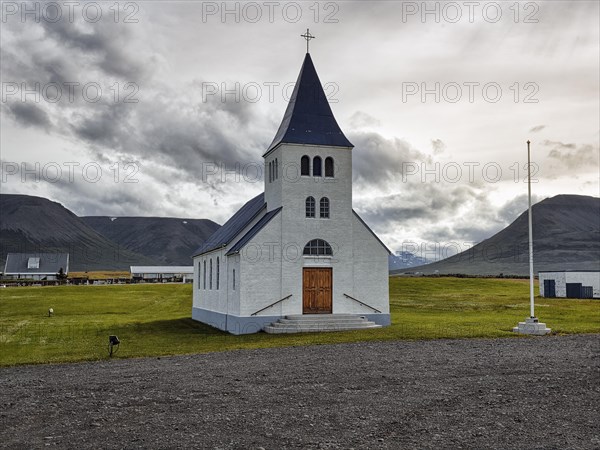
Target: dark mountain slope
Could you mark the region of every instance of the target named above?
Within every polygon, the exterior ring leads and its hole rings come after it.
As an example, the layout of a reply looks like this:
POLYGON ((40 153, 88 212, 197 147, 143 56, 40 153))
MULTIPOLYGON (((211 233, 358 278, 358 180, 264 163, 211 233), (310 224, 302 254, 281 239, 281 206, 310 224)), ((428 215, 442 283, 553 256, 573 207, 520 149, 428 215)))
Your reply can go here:
MULTIPOLYGON (((534 257, 534 272, 553 270, 600 270, 600 199, 595 197, 572 195, 559 195, 535 204, 532 209, 534 257)), ((510 225, 490 238, 478 244, 471 249, 438 262, 410 269, 425 273, 457 274, 490 275, 506 274, 515 275, 525 275, 529 274, 528 257, 528 214, 526 210, 510 225)), ((400 270, 393 273, 404 272, 400 270)))
POLYGON ((145 217, 125 217, 87 216, 81 218, 85 223, 102 235, 126 249, 148 256, 163 265, 192 265, 191 255, 211 234, 219 228, 218 224, 207 219, 192 219, 145 217))
POLYGON ((0 199, 0 257, 3 264, 8 252, 68 252, 70 256, 70 271, 110 269, 128 269, 130 264, 155 264, 153 259, 127 250, 99 234, 74 214, 60 204, 40 197, 21 195, 1 194, 0 199))

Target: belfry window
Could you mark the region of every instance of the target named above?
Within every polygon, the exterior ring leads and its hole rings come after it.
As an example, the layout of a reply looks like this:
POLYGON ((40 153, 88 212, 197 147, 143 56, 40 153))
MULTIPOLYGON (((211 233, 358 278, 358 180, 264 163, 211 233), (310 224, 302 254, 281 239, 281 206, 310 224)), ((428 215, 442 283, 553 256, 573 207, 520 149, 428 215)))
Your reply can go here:
POLYGON ((334 177, 334 163, 333 158, 329 157, 328 156, 325 160, 325 177, 334 177))
POLYGON ((317 156, 313 158, 313 176, 322 176, 322 161, 321 157, 317 156))
POLYGON ((310 196, 306 198, 305 206, 306 208, 305 214, 307 218, 314 218, 316 214, 315 208, 316 209, 315 201, 314 197, 310 196))
POLYGON ((204 260, 203 263, 203 289, 206 289, 206 276, 207 272, 206 267, 206 260, 204 260))
POLYGON ((330 216, 330 203, 328 197, 324 197, 320 199, 320 218, 329 218, 330 216))
POLYGON ((304 155, 301 159, 301 175, 304 176, 309 176, 310 174, 310 159, 308 156, 304 155))
POLYGON ((274 165, 274 179, 278 179, 278 160, 276 157, 274 165))
POLYGON ((332 256, 332 251, 331 247, 325 240, 319 239, 314 239, 307 243, 303 251, 303 255, 323 255, 332 256))
POLYGON ((213 288, 213 261, 211 257, 209 264, 209 289, 212 290, 213 288))
POLYGON ((219 290, 220 282, 220 259, 221 258, 217 257, 216 262, 216 289, 219 290))

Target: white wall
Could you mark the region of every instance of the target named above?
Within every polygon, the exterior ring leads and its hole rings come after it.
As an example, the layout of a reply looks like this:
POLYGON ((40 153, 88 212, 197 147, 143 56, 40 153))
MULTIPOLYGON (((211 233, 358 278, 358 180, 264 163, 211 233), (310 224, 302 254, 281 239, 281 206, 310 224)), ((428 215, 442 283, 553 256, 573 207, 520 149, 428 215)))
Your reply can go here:
MULTIPOLYGON (((353 269, 353 292, 347 294, 378 309, 383 313, 389 313, 389 286, 388 263, 388 252, 377 239, 363 224, 357 217, 353 215, 353 253, 352 258, 354 262, 353 269)), ((371 312, 366 308, 353 302, 352 308, 347 312, 360 313, 371 312)))
POLYGON ((195 307, 223 313, 227 311, 227 275, 228 273, 226 251, 223 249, 219 249, 198 257, 194 258, 193 307, 195 307), (212 283, 212 290, 210 287, 210 263, 211 259, 213 264, 212 283), (217 258, 219 258, 219 289, 217 289, 217 258), (204 286, 204 262, 206 262, 206 289, 204 286))

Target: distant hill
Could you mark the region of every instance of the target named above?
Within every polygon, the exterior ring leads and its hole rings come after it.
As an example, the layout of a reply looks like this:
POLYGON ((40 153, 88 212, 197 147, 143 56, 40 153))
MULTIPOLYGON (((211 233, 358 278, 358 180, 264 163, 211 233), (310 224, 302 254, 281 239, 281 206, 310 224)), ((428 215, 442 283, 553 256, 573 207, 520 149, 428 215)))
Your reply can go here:
POLYGON ((423 265, 429 262, 427 259, 417 256, 410 252, 404 251, 400 251, 393 254, 389 255, 388 260, 388 264, 389 270, 394 270, 413 267, 423 265))
POLYGON ((98 233, 81 219, 60 204, 41 197, 22 195, 0 194, 0 254, 2 269, 8 252, 68 252, 70 256, 70 271, 110 269, 114 270, 128 269, 130 264, 155 264, 153 259, 125 249, 98 233))
MULTIPOLYGON (((595 197, 572 195, 559 195, 540 202, 532 206, 534 259, 534 270, 536 274, 540 271, 557 270, 600 270, 600 199, 595 197)), ((418 271, 428 275, 437 271, 441 274, 503 275, 525 275, 529 274, 528 253, 528 215, 526 210, 510 225, 498 233, 468 250, 438 262, 412 268, 411 271, 418 271)), ((407 272, 401 269, 391 273, 407 272)))
POLYGON ((217 223, 207 219, 191 219, 148 217, 120 217, 98 216, 86 216, 81 218, 86 224, 102 235, 124 248, 151 258, 161 265, 192 265, 191 255, 210 235, 220 227, 217 223))

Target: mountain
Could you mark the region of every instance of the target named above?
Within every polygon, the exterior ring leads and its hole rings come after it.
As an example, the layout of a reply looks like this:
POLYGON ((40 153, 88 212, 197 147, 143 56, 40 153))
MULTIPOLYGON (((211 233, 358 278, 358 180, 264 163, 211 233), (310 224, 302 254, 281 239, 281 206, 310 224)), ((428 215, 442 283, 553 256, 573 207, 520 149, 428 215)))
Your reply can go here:
POLYGON ((389 255, 388 260, 388 264, 389 270, 394 270, 401 269, 423 265, 428 263, 429 261, 425 258, 420 257, 410 252, 404 251, 400 251, 393 254, 389 255))
MULTIPOLYGON (((559 195, 534 204, 532 208, 534 264, 534 271, 593 270, 600 271, 600 199, 595 197, 574 195, 559 195)), ((510 225, 490 238, 461 253, 435 263, 411 268, 411 272, 450 274, 489 275, 525 275, 529 274, 528 243, 528 213, 526 210, 510 225)), ((391 273, 403 273, 402 269, 391 273)))
POLYGON ((220 227, 217 223, 207 219, 191 219, 148 217, 120 217, 98 216, 86 216, 81 218, 84 222, 100 234, 124 248, 151 258, 161 265, 192 265, 191 255, 210 235, 220 227))
POLYGON ((8 252, 26 252, 68 252, 70 256, 70 271, 100 270, 104 269, 121 270, 128 269, 130 264, 154 264, 153 259, 125 249, 98 233, 81 219, 60 204, 41 197, 22 195, 0 194, 0 258, 3 263, 8 252))

